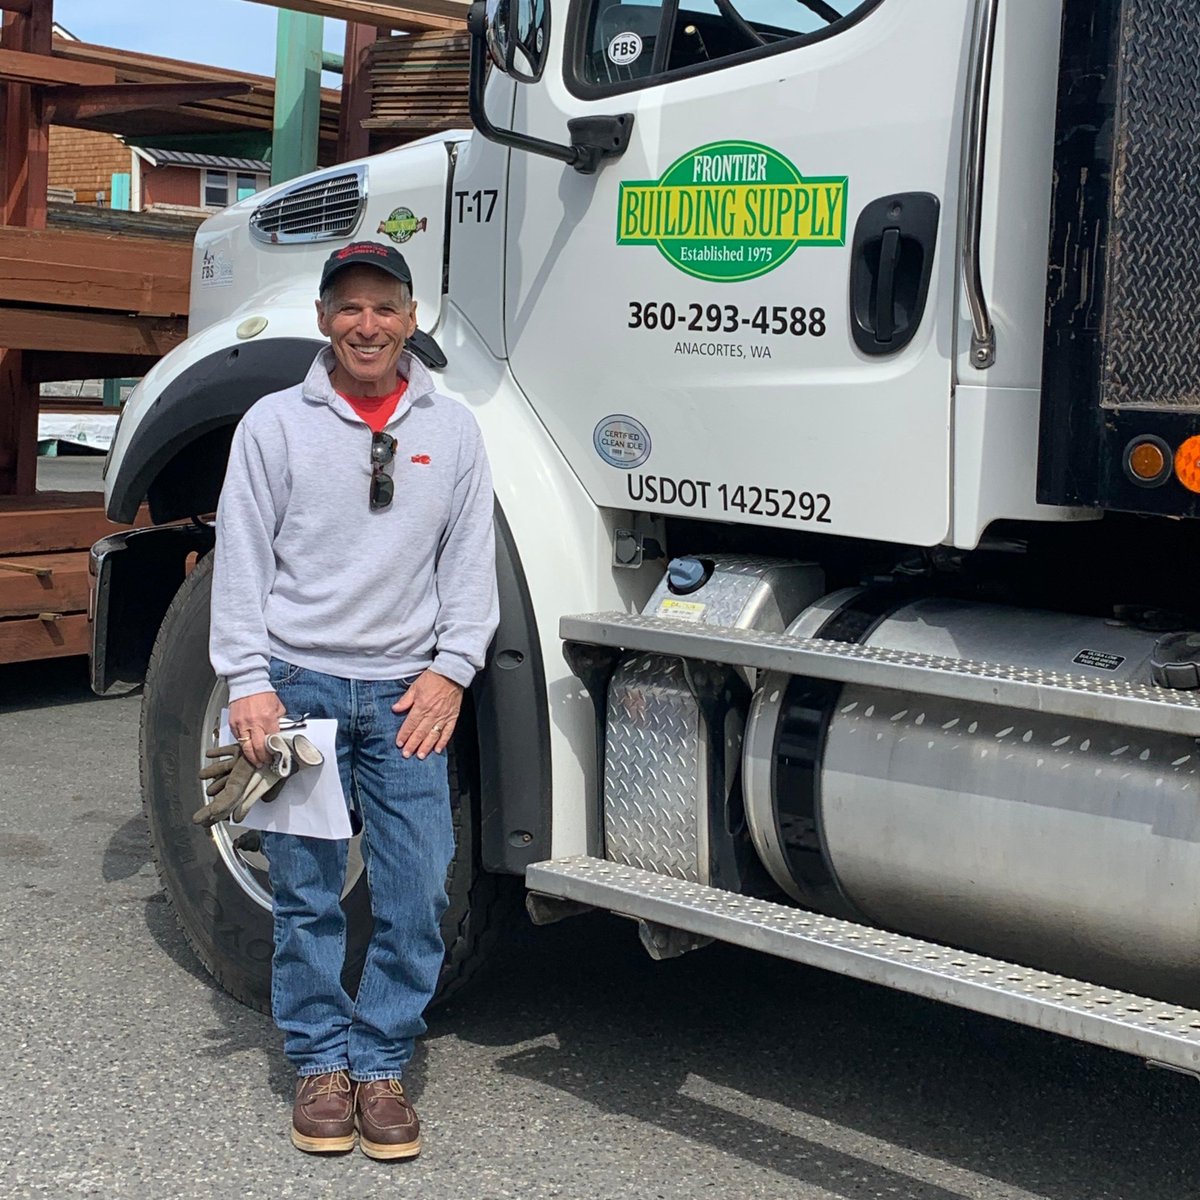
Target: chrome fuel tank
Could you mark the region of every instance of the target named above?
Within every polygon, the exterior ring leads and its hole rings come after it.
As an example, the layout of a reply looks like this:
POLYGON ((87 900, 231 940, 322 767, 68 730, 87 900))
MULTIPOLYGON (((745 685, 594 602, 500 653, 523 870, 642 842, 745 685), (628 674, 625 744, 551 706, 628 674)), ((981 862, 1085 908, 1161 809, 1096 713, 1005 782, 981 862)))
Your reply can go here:
MULTIPOLYGON (((1184 737, 894 691, 768 675, 759 682, 747 729, 745 761, 748 818, 760 853, 777 882, 803 904, 892 929, 1167 999, 1197 1002, 1200 991, 1200 746, 1184 737)), ((1092 618, 926 598, 899 608, 861 639, 868 645, 1135 682, 1150 682, 1149 659, 1158 634, 1092 618)), ((796 621, 797 634, 827 636, 832 607, 827 600, 796 621)))

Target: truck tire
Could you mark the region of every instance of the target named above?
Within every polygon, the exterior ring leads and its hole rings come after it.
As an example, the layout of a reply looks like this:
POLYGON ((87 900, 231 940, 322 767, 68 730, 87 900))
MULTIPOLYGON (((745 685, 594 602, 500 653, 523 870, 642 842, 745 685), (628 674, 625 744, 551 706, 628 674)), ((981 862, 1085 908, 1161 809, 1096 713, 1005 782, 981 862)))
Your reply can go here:
MULTIPOLYGON (((197 776, 219 698, 219 684, 208 659, 212 554, 198 561, 177 592, 160 627, 149 664, 141 711, 140 769, 144 805, 159 877, 185 940, 216 982, 243 1004, 269 1013, 273 924, 263 858, 235 847, 227 824, 210 831, 192 823, 191 815, 204 799, 197 776)), ((477 751, 469 705, 464 705, 464 716, 449 751, 449 777, 457 845, 446 883, 450 902, 441 925, 447 949, 435 1002, 453 995, 474 975, 519 907, 521 890, 518 879, 485 873, 479 864, 477 751)), ((361 870, 342 900, 347 917, 347 962, 342 982, 354 994, 372 927, 365 875, 361 870)))

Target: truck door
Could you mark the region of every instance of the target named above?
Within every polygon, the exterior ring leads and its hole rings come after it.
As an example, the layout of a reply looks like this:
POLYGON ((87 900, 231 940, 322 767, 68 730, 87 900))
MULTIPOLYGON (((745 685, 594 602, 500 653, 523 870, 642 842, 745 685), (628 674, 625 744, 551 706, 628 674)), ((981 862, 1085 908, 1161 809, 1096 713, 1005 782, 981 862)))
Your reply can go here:
POLYGON ((517 87, 513 125, 523 133, 560 141, 569 118, 629 112, 636 118, 628 150, 589 176, 532 153, 512 153, 507 213, 506 338, 514 374, 598 505, 924 544, 942 541, 949 524, 951 387, 955 324, 957 202, 964 108, 972 60, 973 3, 916 0, 578 0, 553 14, 551 67, 537 86, 517 87))

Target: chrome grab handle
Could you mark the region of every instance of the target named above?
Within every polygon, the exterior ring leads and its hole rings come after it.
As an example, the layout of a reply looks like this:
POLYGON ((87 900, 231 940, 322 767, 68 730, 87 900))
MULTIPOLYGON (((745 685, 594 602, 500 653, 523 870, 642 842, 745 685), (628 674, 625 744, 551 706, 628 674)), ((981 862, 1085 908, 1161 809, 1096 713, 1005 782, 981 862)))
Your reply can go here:
POLYGON ((977 369, 986 369, 994 364, 996 352, 995 332, 983 287, 980 268, 980 251, 983 201, 983 182, 992 69, 999 0, 982 0, 977 13, 973 39, 969 113, 964 138, 964 162, 961 211, 963 280, 972 322, 971 365, 977 369))

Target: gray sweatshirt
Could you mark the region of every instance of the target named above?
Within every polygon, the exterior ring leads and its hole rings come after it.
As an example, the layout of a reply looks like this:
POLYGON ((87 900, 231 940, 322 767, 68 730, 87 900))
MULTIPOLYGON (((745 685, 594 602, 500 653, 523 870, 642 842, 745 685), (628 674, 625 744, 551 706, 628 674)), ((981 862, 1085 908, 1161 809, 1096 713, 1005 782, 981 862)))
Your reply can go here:
POLYGON ((399 441, 393 465, 394 499, 386 509, 369 509, 371 431, 330 384, 333 353, 328 347, 316 358, 303 383, 260 399, 246 414, 235 433, 217 515, 210 651, 214 671, 228 680, 231 700, 271 689, 267 673, 270 656, 338 677, 365 680, 405 678, 429 667, 466 687, 480 668, 498 620, 493 533, 493 489, 479 428, 467 409, 437 392, 426 368, 406 353, 399 363, 409 385, 386 429, 399 441))

